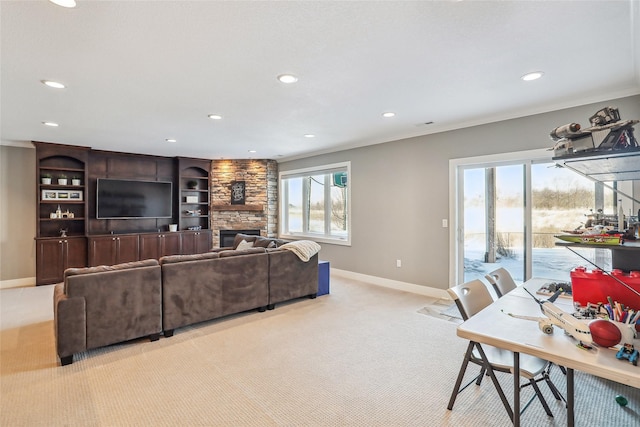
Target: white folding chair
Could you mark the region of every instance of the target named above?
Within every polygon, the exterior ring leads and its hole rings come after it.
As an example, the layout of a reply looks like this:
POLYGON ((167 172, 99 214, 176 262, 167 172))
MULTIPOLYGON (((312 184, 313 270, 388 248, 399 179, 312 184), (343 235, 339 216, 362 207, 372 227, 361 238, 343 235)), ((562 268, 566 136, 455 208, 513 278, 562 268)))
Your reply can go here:
POLYGON ((502 268, 498 268, 485 276, 496 292, 498 297, 501 297, 507 293, 517 288, 517 286, 513 279, 511 275, 506 269, 502 268))
MULTIPOLYGON (((464 390, 474 381, 479 386, 485 373, 490 376, 495 387, 509 416, 513 421, 513 412, 495 375, 494 371, 509 373, 513 373, 513 352, 486 345, 482 346, 476 342, 470 341, 447 408, 452 409, 458 394, 464 390), (467 367, 470 362, 481 366, 480 373, 465 385, 461 387, 467 367)), ((537 396, 548 416, 553 416, 551 411, 538 386, 538 382, 545 381, 548 385, 556 399, 564 400, 555 386, 551 381, 548 374, 549 362, 533 356, 520 354, 520 376, 528 381, 520 386, 520 389, 531 385, 535 394, 522 409, 521 414, 537 396)), ((468 319, 493 302, 491 295, 483 282, 477 279, 470 282, 448 289, 448 293, 455 302, 464 321, 468 319)))

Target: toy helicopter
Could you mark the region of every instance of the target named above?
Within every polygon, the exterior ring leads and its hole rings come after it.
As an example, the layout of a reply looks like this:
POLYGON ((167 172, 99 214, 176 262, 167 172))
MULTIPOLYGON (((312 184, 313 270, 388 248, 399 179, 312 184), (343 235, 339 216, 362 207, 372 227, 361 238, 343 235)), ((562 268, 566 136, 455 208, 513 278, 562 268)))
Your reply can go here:
POLYGON ((525 290, 540 306, 541 311, 547 317, 539 317, 523 316, 507 313, 513 317, 528 320, 536 320, 541 331, 546 334, 552 334, 554 325, 562 329, 569 335, 580 342, 579 346, 586 349, 592 348, 593 340, 591 332, 587 324, 576 318, 571 314, 562 310, 553 303, 563 291, 562 289, 557 290, 551 297, 544 301, 537 298, 525 288, 525 290))

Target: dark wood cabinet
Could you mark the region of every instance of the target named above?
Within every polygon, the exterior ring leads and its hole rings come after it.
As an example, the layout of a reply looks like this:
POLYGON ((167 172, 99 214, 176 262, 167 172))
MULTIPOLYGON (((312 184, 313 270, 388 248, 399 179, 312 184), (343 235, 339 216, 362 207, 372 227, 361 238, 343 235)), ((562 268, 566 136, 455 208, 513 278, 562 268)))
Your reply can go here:
POLYGON ((211 160, 177 157, 167 157, 94 150, 88 147, 73 146, 34 141, 37 162, 36 166, 37 180, 36 281, 38 285, 62 282, 65 268, 116 264, 171 255, 203 253, 211 250, 210 209, 210 182, 211 160), (98 218, 96 210, 97 198, 97 181, 102 178, 114 178, 147 181, 170 181, 172 185, 172 218, 98 218), (168 232, 169 224, 178 224, 178 232, 168 232))
POLYGON ((89 266, 108 265, 112 265, 120 263, 138 261, 140 248, 138 234, 135 235, 101 236, 90 236, 88 239, 88 246, 89 266))
POLYGON ((200 231, 186 231, 181 233, 182 237, 182 241, 181 254, 195 254, 209 252, 212 247, 212 234, 210 230, 204 230, 200 231))
POLYGON ((36 285, 59 283, 64 280, 64 270, 73 267, 85 267, 87 264, 87 242, 85 237, 69 237, 67 238, 48 238, 36 239, 36 285))
POLYGON ((181 254, 181 233, 157 233, 141 234, 139 235, 140 247, 140 259, 158 259, 163 256, 170 255, 176 255, 181 254))

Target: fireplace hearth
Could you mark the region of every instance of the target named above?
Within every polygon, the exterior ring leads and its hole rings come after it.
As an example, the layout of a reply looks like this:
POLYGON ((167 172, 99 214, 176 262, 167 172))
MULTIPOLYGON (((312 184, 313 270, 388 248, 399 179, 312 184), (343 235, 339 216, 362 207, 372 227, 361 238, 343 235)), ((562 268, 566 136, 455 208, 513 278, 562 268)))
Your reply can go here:
POLYGON ((247 229, 243 230, 220 230, 220 247, 229 247, 233 246, 234 239, 236 234, 240 234, 253 235, 260 236, 260 230, 256 229, 247 229))

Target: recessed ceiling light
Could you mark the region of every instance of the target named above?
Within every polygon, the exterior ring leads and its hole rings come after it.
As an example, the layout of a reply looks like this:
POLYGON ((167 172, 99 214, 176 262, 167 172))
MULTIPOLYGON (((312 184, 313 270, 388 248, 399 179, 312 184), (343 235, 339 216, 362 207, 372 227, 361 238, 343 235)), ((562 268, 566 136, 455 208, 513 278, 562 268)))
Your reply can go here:
POLYGON ((280 82, 290 84, 290 83, 294 83, 298 81, 298 78, 295 76, 291 74, 282 74, 277 77, 280 82))
POLYGON ((534 72, 528 73, 522 76, 521 79, 525 81, 531 81, 536 80, 540 78, 544 75, 544 72, 540 71, 538 71, 534 72))
POLYGON ((52 122, 42 122, 42 124, 47 126, 54 127, 58 127, 59 125, 58 123, 52 122))
POLYGON ((255 153, 258 151, 254 150, 248 150, 249 153, 255 153))
POLYGON ((307 138, 313 138, 316 136, 313 134, 305 134, 304 137, 307 138))
POLYGON ((174 143, 178 141, 177 140, 172 138, 168 138, 167 140, 166 138, 166 142, 174 143))
POLYGON ((70 8, 76 7, 76 1, 74 0, 48 0, 51 2, 55 4, 63 7, 70 8))
POLYGON ((222 116, 217 114, 210 114, 207 116, 211 119, 216 120, 221 120, 222 118, 222 116))
POLYGON ((41 82, 47 86, 52 88, 61 89, 65 88, 66 86, 63 84, 58 82, 46 80, 42 80, 41 82))
POLYGON ((395 113, 391 112, 385 112, 381 115, 386 118, 394 117, 395 115, 395 113))

